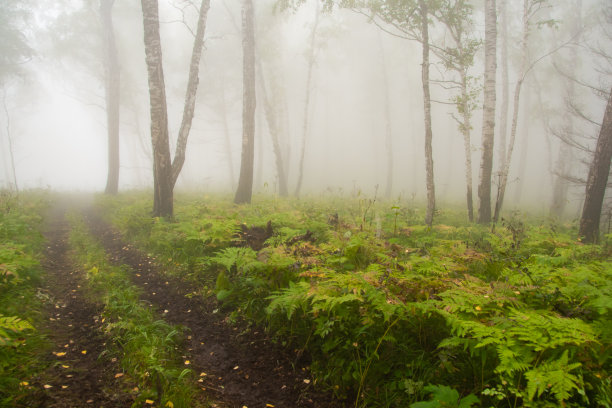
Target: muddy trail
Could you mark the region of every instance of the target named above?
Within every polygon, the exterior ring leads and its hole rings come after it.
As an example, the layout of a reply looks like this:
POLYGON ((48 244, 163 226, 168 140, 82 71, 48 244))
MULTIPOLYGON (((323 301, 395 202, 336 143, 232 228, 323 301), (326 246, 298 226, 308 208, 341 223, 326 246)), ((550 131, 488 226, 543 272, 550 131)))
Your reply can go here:
POLYGON ((218 306, 215 301, 204 299, 191 284, 165 277, 162 270, 155 261, 128 243, 90 207, 83 213, 92 234, 100 240, 110 260, 115 263, 129 265, 132 271, 132 282, 143 290, 141 299, 155 308, 163 319, 171 324, 183 327, 185 336, 184 358, 199 379, 198 384, 204 394, 216 403, 212 406, 238 408, 265 408, 269 407, 288 408, 343 407, 344 404, 334 399, 332 395, 315 389, 306 361, 298 359, 297 354, 275 344, 262 330, 234 326, 227 323, 223 314, 217 311, 218 306))
POLYGON ((69 254, 69 225, 65 216, 68 207, 73 208, 77 204, 64 202, 53 207, 47 215, 43 233, 47 241, 42 266, 45 276, 44 282, 38 293, 45 306, 44 314, 45 326, 40 329, 47 337, 50 343, 50 350, 45 350, 45 361, 41 362, 46 369, 30 383, 32 392, 26 406, 33 407, 129 407, 134 399, 124 384, 115 379, 115 373, 121 371, 114 360, 105 357, 103 352, 106 348, 105 339, 98 326, 100 307, 89 302, 84 289, 84 274, 71 261, 69 254))

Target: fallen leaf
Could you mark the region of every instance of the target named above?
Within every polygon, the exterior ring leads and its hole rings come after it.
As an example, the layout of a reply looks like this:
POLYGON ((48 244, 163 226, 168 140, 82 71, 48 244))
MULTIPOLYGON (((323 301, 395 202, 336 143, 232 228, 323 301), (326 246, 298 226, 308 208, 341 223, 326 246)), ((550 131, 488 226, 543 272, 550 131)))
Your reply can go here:
POLYGON ((275 406, 271 404, 266 404, 266 407, 274 408, 275 406))
POLYGON ((302 381, 306 384, 309 384, 310 382, 310 380, 309 379, 305 379, 302 381))
POLYGON ((145 403, 150 405, 154 404, 154 401, 152 400, 147 399, 146 398, 145 403))
POLYGON ((66 352, 53 352, 53 354, 59 357, 65 356, 66 354, 66 352))
POLYGON ((123 376, 125 374, 123 373, 118 373, 116 374, 115 374, 114 378, 119 378, 123 376))
POLYGON ((477 306, 474 308, 478 311, 481 311, 483 309, 479 306, 477 306))
POLYGON ((52 386, 47 384, 46 383, 43 387, 46 389, 48 389, 52 388, 52 386))
POLYGON ((61 367, 65 369, 70 368, 70 366, 66 365, 61 365, 61 367))
POLYGON ((64 385, 62 385, 61 387, 62 389, 66 389, 70 386, 64 385))
POLYGON ((184 363, 185 365, 189 365, 190 363, 189 359, 188 361, 187 359, 184 363))
POLYGON ((240 367, 238 365, 234 367, 233 370, 236 370, 240 367))
POLYGON ((23 381, 18 384, 21 386, 28 386, 29 384, 29 382, 25 381, 23 381))
POLYGON ((170 408, 174 408, 174 404, 170 401, 168 401, 165 405, 165 406, 170 408))
POLYGON ((203 377, 207 375, 206 373, 202 372, 200 373, 200 377, 203 377))
POLYGON ((93 399, 90 399, 85 402, 89 404, 94 402, 93 399))
POLYGON ((84 355, 88 353, 86 352, 88 351, 84 350, 80 352, 84 355))

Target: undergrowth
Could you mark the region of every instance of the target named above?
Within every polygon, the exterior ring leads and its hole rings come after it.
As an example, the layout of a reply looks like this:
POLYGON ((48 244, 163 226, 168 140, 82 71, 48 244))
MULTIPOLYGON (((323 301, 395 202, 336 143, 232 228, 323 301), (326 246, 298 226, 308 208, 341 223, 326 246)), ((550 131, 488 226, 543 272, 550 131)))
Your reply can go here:
POLYGON ((127 376, 138 385, 139 393, 133 406, 140 406, 148 400, 153 401, 159 406, 191 407, 193 391, 190 370, 185 368, 183 362, 180 358, 179 350, 182 340, 182 333, 179 329, 158 318, 153 310, 141 302, 139 289, 130 283, 130 272, 127 266, 114 266, 107 259, 103 248, 89 233, 83 220, 73 215, 71 222, 72 228, 70 243, 75 252, 75 257, 87 272, 88 288, 95 300, 103 303, 104 309, 102 317, 103 328, 110 341, 111 346, 107 351, 117 357, 127 376))
POLYGON ((316 381, 357 407, 408 407, 471 406, 478 403, 487 407, 612 407, 610 367, 611 343, 612 247, 607 237, 602 245, 584 245, 575 239, 576 230, 551 220, 530 218, 515 212, 493 229, 467 223, 463 214, 450 210, 438 211, 438 224, 428 228, 420 219, 421 211, 409 202, 382 202, 358 196, 297 200, 257 197, 251 206, 238 206, 214 197, 184 197, 177 200, 175 220, 149 218, 149 198, 126 195, 100 203, 116 226, 178 276, 192 279, 204 288, 204 293, 214 294, 230 316, 241 316, 264 326, 283 343, 297 350, 296 359, 308 353, 316 381), (251 238, 269 227, 274 231, 258 249, 251 238))
POLYGON ((5 407, 23 406, 28 405, 28 396, 30 392, 27 381, 41 370, 37 352, 48 346, 42 335, 37 329, 41 320, 42 303, 38 296, 37 287, 41 279, 41 271, 38 254, 42 247, 43 240, 40 230, 42 221, 41 212, 46 206, 45 200, 37 194, 23 194, 19 196, 6 191, 0 191, 0 406, 5 407))

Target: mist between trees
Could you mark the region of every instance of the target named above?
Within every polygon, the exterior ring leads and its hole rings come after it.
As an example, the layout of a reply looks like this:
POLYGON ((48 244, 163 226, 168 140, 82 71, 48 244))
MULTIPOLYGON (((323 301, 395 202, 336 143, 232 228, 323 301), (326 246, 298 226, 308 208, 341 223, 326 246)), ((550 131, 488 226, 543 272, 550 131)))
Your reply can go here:
POLYGON ((612 215, 608 176, 612 151, 609 98, 612 81, 612 6, 607 0, 478 0, 322 0, 278 0, 234 1, 158 0, 126 1, 11 0, 0 3, 0 66, 3 187, 9 189, 44 187, 114 192, 155 186, 156 214, 171 215, 173 188, 237 193, 236 202, 249 202, 254 192, 298 196, 310 193, 357 194, 408 200, 427 208, 424 222, 433 223, 436 208, 450 203, 466 206, 466 217, 482 223, 499 220, 505 210, 525 209, 581 221, 583 237, 596 241, 596 227, 612 215))

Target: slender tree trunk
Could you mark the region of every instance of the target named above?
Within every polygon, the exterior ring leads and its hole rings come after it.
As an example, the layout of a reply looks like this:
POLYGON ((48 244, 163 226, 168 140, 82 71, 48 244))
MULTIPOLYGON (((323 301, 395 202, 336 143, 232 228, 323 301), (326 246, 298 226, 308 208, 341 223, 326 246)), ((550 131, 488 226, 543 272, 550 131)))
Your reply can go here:
POLYGON ((525 76, 527 73, 527 58, 529 30, 529 4, 530 0, 524 0, 523 5, 523 26, 521 46, 521 67, 519 77, 515 86, 513 105, 513 111, 510 138, 501 170, 500 175, 500 182, 498 188, 497 199, 495 205, 494 222, 498 222, 503 204, 509 173, 516 137, 518 121, 520 98, 521 91, 525 76))
POLYGON ((200 7, 196 35, 194 40, 189 71, 189 75, 185 99, 182 121, 178 136, 176 149, 172 165, 172 186, 174 187, 185 161, 185 154, 187 142, 193 119, 195 107, 197 91, 199 82, 199 69, 203 46, 208 11, 210 7, 210 0, 202 0, 200 7))
POLYGON ((585 243, 597 243, 599 240, 599 228, 601 213, 609 175, 612 157, 612 89, 611 89, 601 127, 593 159, 590 166, 585 195, 585 200, 580 221, 579 235, 585 243))
POLYGON ((150 103, 151 125, 151 135, 153 151, 154 193, 153 215, 160 217, 169 217, 173 215, 173 187, 168 132, 168 124, 165 87, 162 59, 162 53, 159 29, 158 0, 141 0, 143 14, 144 40, 148 76, 150 103))
POLYGON ((485 0, 485 59, 484 82, 483 122, 482 131, 482 153, 480 169, 480 179, 478 191, 479 201, 479 207, 478 222, 482 224, 488 224, 491 220, 491 186, 494 142, 495 114, 496 91, 495 86, 496 80, 495 76, 496 70, 496 11, 495 0, 485 0))
POLYGON ((257 70, 261 87, 261 93, 264 104, 264 108, 266 119, 272 142, 278 179, 279 193, 280 196, 284 197, 288 196, 288 189, 287 180, 284 162, 279 140, 279 122, 276 113, 276 111, 272 105, 267 91, 265 79, 263 73, 263 68, 260 60, 257 60, 257 70))
POLYGON ((303 179, 303 171, 306 145, 306 141, 309 129, 310 103, 312 77, 315 61, 315 43, 318 25, 320 18, 320 8, 318 0, 316 3, 316 12, 315 19, 310 38, 310 47, 308 59, 308 66, 306 86, 306 90, 302 131, 302 140, 299 163, 298 166, 298 178, 294 196, 299 197, 303 179))
POLYGON ((115 0, 100 0, 100 6, 105 54, 105 92, 107 123, 108 145, 108 169, 107 182, 105 190, 105 194, 117 194, 118 190, 120 167, 119 129, 120 123, 120 70, 112 17, 112 9, 115 0))
POLYGON ((3 96, 2 100, 4 113, 6 118, 6 131, 8 143, 10 158, 11 167, 13 180, 13 185, 17 194, 19 191, 16 173, 13 144, 12 140, 11 131, 11 127, 10 116, 7 103, 6 96, 6 90, 3 86, 3 96))
POLYGON ((235 186, 235 178, 233 160, 233 156, 231 146, 231 139, 228 122, 225 94, 225 82, 221 89, 221 110, 222 122, 224 134, 224 142, 228 164, 228 170, 230 178, 231 188, 233 189, 235 186))
POLYGON ((243 0, 242 19, 243 43, 243 124, 242 147, 241 165, 238 186, 234 201, 236 204, 251 203, 253 183, 254 159, 255 114, 256 102, 255 77, 255 49, 254 26, 254 12, 252 0, 243 0))
POLYGON ((385 120, 385 144, 387 156, 387 169, 385 195, 387 199, 391 197, 393 186, 393 170, 394 166, 393 155, 393 136, 391 120, 391 108, 389 92, 389 85, 386 60, 380 30, 377 30, 380 49, 381 61, 381 67, 383 75, 384 110, 385 120))
POLYGON ((462 109, 463 122, 461 126, 464 139, 465 167, 466 185, 467 188, 466 193, 468 216, 469 221, 473 222, 474 218, 473 209, 473 184, 471 142, 471 111, 469 105, 469 99, 467 79, 467 71, 461 71, 461 89, 462 109))
POLYGON ((508 46, 508 35, 507 0, 500 0, 500 18, 501 60, 501 93, 500 116, 500 121, 498 130, 499 134, 498 153, 499 168, 500 174, 505 165, 506 154, 509 106, 509 69, 508 46))
POLYGON ((422 25, 421 29, 422 39, 422 82, 424 98, 425 145, 426 175, 427 207, 425 221, 427 225, 432 226, 435 209, 435 196, 434 173, 432 147, 432 133, 431 110, 430 85, 429 74, 429 51, 428 10, 425 0, 419 0, 419 5, 421 16, 422 25))
POLYGON ((529 150, 529 131, 530 121, 528 120, 529 116, 530 100, 530 92, 524 94, 524 101, 521 108, 524 119, 523 124, 521 127, 521 136, 520 134, 521 144, 520 159, 518 169, 519 172, 518 177, 517 187, 515 191, 514 201, 515 205, 519 205, 522 197, 522 192, 525 180, 525 176, 527 163, 527 158, 529 150))

